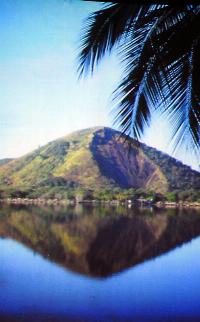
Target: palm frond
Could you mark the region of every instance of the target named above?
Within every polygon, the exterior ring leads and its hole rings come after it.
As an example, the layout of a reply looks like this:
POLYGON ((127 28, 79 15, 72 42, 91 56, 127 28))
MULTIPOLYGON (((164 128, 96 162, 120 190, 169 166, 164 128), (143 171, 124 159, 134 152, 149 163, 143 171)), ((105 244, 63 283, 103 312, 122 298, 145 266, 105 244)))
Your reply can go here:
POLYGON ((81 45, 80 50, 78 71, 80 76, 88 72, 92 73, 96 64, 102 59, 106 52, 110 52, 116 43, 120 41, 122 37, 125 37, 128 33, 134 21, 137 17, 141 9, 140 5, 114 4, 106 7, 105 8, 90 15, 84 25, 84 28, 82 32, 83 36, 81 40, 81 45))
POLYGON ((100 61, 106 53, 110 53, 114 46, 118 49, 124 69, 123 78, 113 94, 114 102, 114 124, 118 126, 122 132, 139 139, 143 132, 145 127, 150 124, 152 109, 159 109, 170 122, 173 136, 171 140, 176 150, 184 143, 200 152, 200 87, 199 83, 200 67, 200 5, 180 5, 176 7, 169 5, 130 5, 113 3, 94 13, 89 17, 83 31, 82 44, 79 59, 79 74, 83 75, 89 72, 93 72, 94 68, 100 61))

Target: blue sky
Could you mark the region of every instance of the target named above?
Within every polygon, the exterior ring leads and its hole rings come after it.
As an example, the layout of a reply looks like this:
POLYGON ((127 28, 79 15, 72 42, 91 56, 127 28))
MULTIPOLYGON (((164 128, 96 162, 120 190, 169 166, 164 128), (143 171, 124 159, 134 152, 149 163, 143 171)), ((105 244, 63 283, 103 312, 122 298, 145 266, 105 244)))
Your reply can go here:
MULTIPOLYGON (((0 135, 1 139, 0 152, 0 158, 9 157, 18 157, 52 140, 78 129, 99 125, 112 126, 112 121, 109 113, 111 106, 110 95, 119 81, 121 72, 117 58, 113 55, 102 62, 93 77, 81 81, 77 81, 77 55, 80 42, 80 33, 84 20, 90 12, 100 8, 101 3, 64 0, 36 0, 32 1, 22 0, 0 0, 0 7, 0 135)), ((145 134, 143 141, 152 146, 169 153, 168 138, 168 127, 164 119, 158 122, 158 118, 153 118, 152 127, 145 134)), ((198 167, 198 162, 192 154, 187 155, 180 152, 178 158, 196 168, 198 167)))

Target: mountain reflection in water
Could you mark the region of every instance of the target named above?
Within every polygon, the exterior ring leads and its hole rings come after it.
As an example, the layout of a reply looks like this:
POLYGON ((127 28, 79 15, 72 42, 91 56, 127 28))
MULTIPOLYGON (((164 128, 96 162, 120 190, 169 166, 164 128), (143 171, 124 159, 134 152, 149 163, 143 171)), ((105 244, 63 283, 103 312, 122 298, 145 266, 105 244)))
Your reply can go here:
POLYGON ((106 277, 166 252, 192 239, 200 234, 200 211, 195 210, 177 209, 160 210, 144 209, 133 209, 105 207, 79 206, 66 208, 58 207, 54 208, 17 206, 13 207, 9 206, 4 206, 0 208, 0 236, 11 238, 29 247, 38 253, 51 260, 56 262, 73 271, 90 276, 97 277, 106 277))
POLYGON ((168 251, 200 234, 200 212, 196 210, 184 210, 172 209, 155 211, 150 209, 131 209, 121 208, 82 206, 80 205, 76 207, 62 208, 44 208, 19 206, 11 207, 10 206, 2 207, 0 213, 0 236, 12 238, 22 243, 48 258, 74 271, 91 276, 105 277, 130 267, 168 251))

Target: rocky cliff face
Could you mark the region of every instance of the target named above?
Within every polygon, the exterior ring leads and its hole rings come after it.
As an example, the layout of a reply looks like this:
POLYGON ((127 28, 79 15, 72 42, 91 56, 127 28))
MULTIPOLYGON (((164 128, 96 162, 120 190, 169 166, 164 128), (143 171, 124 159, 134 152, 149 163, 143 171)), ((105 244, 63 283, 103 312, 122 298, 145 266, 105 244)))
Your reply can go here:
POLYGON ((141 147, 137 145, 135 141, 131 140, 124 141, 124 137, 119 137, 119 134, 106 128, 96 131, 96 132, 91 143, 91 150, 95 160, 102 174, 111 181, 123 188, 149 188, 157 191, 164 192, 168 189, 168 183, 161 169, 145 155, 141 147))

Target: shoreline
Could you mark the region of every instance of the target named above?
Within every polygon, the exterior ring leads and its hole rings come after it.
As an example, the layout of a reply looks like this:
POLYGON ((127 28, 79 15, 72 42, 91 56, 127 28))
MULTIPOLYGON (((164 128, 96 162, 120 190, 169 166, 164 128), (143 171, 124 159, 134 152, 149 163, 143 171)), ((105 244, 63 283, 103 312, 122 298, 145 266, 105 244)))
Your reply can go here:
POLYGON ((123 201, 115 200, 99 200, 95 199, 91 200, 84 200, 80 201, 65 199, 48 199, 38 198, 34 199, 26 198, 8 198, 4 199, 0 199, 0 204, 17 205, 27 205, 46 206, 57 205, 66 206, 71 205, 73 206, 82 204, 88 205, 86 204, 95 205, 100 205, 121 206, 125 206, 130 208, 133 207, 137 207, 142 208, 140 207, 150 208, 148 207, 165 208, 169 209, 172 208, 200 208, 200 203, 198 202, 188 202, 184 201, 176 202, 165 202, 161 201, 157 202, 151 202, 145 201, 141 202, 140 200, 136 200, 135 202, 130 202, 130 200, 123 201))

